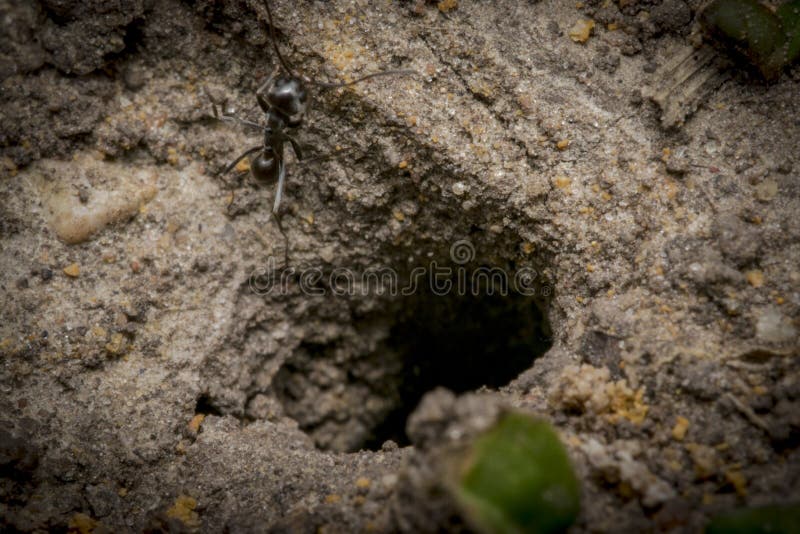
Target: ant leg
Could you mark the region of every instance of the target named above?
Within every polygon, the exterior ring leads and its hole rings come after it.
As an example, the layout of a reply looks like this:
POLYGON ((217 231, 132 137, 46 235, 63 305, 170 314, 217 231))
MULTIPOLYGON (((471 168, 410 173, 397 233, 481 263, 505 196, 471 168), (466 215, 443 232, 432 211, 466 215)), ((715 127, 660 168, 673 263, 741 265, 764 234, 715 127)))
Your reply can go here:
POLYGON ((227 113, 223 110, 221 114, 218 109, 219 103, 215 101, 207 87, 204 87, 204 91, 212 106, 212 112, 215 119, 225 122, 235 122, 259 129, 263 129, 263 126, 255 122, 240 118, 232 113, 227 113))
POLYGON ((275 69, 265 83, 257 89, 256 94, 256 98, 260 107, 265 114, 269 112, 270 106, 264 96, 265 91, 272 85, 279 72, 279 69, 275 69))
POLYGON ((299 162, 304 160, 302 151, 299 142, 291 136, 282 132, 280 134, 283 139, 289 141, 296 156, 299 162))
MULTIPOLYGON (((231 209, 234 204, 235 198, 235 193, 236 189, 232 188, 230 190, 230 199, 227 205, 226 210, 230 216, 231 213, 231 209)), ((238 174, 236 179, 240 181, 243 176, 249 174, 249 171, 245 171, 238 174)), ((228 186, 230 184, 224 178, 220 177, 228 186)))
POLYGON ((256 129, 263 130, 264 126, 249 120, 239 118, 233 115, 226 115, 224 114, 218 119, 225 122, 236 122, 256 129))
POLYGON ((246 151, 238 157, 230 164, 219 174, 223 175, 226 174, 236 167, 240 161, 254 153, 258 151, 263 149, 263 146, 258 146, 251 148, 246 151))

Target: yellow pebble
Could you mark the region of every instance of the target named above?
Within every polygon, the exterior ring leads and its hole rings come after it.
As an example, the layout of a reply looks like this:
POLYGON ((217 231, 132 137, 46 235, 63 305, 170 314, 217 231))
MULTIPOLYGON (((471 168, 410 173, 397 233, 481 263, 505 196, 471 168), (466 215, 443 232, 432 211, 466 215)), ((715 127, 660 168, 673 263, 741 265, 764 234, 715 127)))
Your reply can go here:
POLYGON ((367 488, 370 486, 371 482, 368 478, 365 477, 361 477, 356 480, 356 486, 359 488, 367 488))
POLYGON ((113 355, 121 354, 124 350, 126 345, 125 340, 123 334, 119 333, 114 333, 109 341, 105 346, 106 351, 113 355))
POLYGON ((199 413, 192 418, 188 424, 188 428, 194 435, 198 432, 203 421, 205 417, 205 414, 199 413))
POLYGON ((762 271, 758 270, 751 270, 746 272, 746 278, 748 282, 751 286, 755 288, 759 288, 763 286, 764 282, 764 276, 762 271))
POLYGON ((235 166, 235 170, 238 172, 244 172, 249 171, 250 167, 250 163, 248 159, 246 158, 242 160, 235 166))
POLYGON ((67 276, 74 278, 78 277, 80 273, 80 268, 78 264, 74 263, 64 268, 63 271, 67 276))
POLYGON ((554 181, 554 185, 558 188, 563 190, 569 188, 571 184, 571 180, 568 176, 560 175, 555 177, 554 181))
POLYGON ((68 529, 70 533, 85 534, 89 534, 95 530, 98 527, 99 523, 86 514, 76 512, 68 522, 68 529))
POLYGON ((569 36, 574 42, 581 43, 585 43, 589 38, 595 25, 594 21, 590 19, 583 19, 577 21, 569 31, 569 36))
POLYGON ((457 8, 458 4, 458 0, 441 0, 437 6, 441 12, 445 13, 457 8))
POLYGON ((166 515, 179 520, 187 526, 195 528, 200 526, 199 516, 195 510, 197 506, 197 502, 193 497, 182 495, 177 497, 175 503, 167 510, 166 515))
POLYGON ((689 420, 681 416, 678 416, 675 425, 672 430, 672 436, 675 440, 679 441, 683 440, 687 432, 689 425, 689 420))

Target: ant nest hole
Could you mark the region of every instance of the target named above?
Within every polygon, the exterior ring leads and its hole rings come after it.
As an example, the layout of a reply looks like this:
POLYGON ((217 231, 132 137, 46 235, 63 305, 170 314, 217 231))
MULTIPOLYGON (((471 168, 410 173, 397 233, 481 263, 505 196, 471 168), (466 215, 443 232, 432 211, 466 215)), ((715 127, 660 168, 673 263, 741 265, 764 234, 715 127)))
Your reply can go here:
POLYGON ((354 325, 356 336, 363 336, 362 347, 371 349, 359 354, 346 339, 323 344, 306 342, 286 361, 273 379, 273 386, 287 416, 294 418, 320 449, 346 452, 367 449, 378 450, 388 439, 402 446, 409 443, 405 430, 406 420, 424 394, 438 387, 444 387, 458 393, 483 388, 499 388, 513 380, 550 347, 549 327, 541 304, 534 298, 518 294, 498 295, 438 295, 429 290, 417 294, 399 298, 387 304, 385 320, 367 318, 354 325))
POLYGON ((529 282, 522 291, 520 272, 511 261, 500 265, 477 261, 461 262, 451 248, 450 254, 440 255, 450 261, 429 262, 439 268, 439 277, 417 274, 412 286, 411 271, 399 276, 391 294, 326 298, 349 298, 350 324, 332 339, 305 339, 284 362, 272 379, 270 390, 282 405, 284 414, 294 419, 321 450, 348 452, 364 449, 379 450, 389 439, 402 447, 410 443, 405 432, 406 420, 426 393, 440 386, 461 393, 482 388, 501 388, 530 368, 536 359, 551 347, 551 336, 542 284, 531 289, 529 282))

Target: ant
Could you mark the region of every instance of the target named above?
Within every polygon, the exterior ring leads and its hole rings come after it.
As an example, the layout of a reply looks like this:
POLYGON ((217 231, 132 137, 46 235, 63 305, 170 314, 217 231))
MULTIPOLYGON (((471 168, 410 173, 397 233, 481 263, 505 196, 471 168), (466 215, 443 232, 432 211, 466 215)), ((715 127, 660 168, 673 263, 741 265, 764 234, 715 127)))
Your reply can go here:
POLYGON ((234 113, 224 110, 221 117, 217 111, 216 101, 212 100, 214 117, 222 120, 239 122, 245 125, 263 130, 264 139, 262 144, 248 149, 235 159, 221 172, 223 176, 231 171, 244 159, 256 154, 250 161, 250 173, 257 184, 269 184, 277 182, 272 210, 272 214, 286 243, 285 251, 288 255, 288 239, 278 217, 286 174, 284 159, 284 153, 286 142, 290 145, 298 161, 310 162, 303 155, 300 145, 287 131, 301 127, 311 95, 308 86, 313 85, 323 89, 339 88, 356 84, 376 77, 390 75, 408 75, 416 73, 411 70, 387 70, 369 74, 352 81, 335 83, 321 82, 299 74, 293 70, 281 53, 278 45, 272 13, 268 0, 263 0, 268 20, 270 41, 280 66, 262 86, 257 89, 256 98, 259 106, 266 116, 266 126, 236 117, 234 113))

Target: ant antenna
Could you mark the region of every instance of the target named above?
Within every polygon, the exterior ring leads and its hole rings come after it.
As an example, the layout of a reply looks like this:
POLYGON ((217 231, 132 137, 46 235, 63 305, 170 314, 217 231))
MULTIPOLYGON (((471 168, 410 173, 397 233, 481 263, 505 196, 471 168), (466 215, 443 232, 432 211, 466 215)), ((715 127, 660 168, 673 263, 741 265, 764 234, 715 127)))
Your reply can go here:
POLYGON ((284 58, 280 51, 277 43, 277 39, 275 31, 275 26, 268 0, 263 0, 267 13, 268 18, 270 35, 272 46, 278 58, 280 64, 286 73, 294 78, 296 75, 292 68, 288 64, 288 63, 284 58))
MULTIPOLYGON (((417 73, 413 70, 406 69, 404 70, 386 70, 369 74, 348 82, 324 82, 315 80, 305 76, 302 77, 306 82, 324 89, 330 89, 351 86, 376 77, 394 75, 412 75, 417 73)), ((268 0, 263 0, 267 14, 272 47, 278 58, 280 65, 287 74, 293 77, 297 77, 297 75, 282 55, 278 47, 274 21, 268 0)))
POLYGON ((307 79, 307 82, 313 85, 326 89, 339 88, 354 85, 376 77, 392 75, 409 75, 416 74, 416 71, 408 69, 402 69, 398 70, 389 70, 372 73, 348 82, 323 82, 311 79, 307 79))

